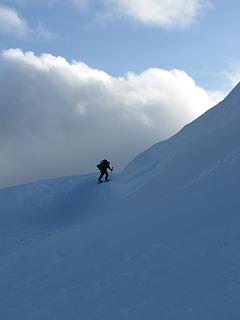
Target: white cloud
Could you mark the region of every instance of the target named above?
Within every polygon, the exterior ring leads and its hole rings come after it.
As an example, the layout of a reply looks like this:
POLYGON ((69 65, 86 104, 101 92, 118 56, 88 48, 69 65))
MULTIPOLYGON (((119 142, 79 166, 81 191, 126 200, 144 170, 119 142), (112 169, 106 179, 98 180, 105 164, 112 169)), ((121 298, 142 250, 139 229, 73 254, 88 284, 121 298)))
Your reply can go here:
POLYGON ((21 17, 19 15, 15 10, 5 6, 0 6, 0 33, 16 35, 14 36, 19 37, 23 37, 27 39, 32 39, 36 40, 37 39, 41 41, 48 41, 56 38, 57 36, 56 34, 50 31, 40 22, 35 26, 29 26, 27 22, 21 17))
MULTIPOLYGON (((130 0, 102 0, 98 1, 104 6, 104 13, 98 15, 98 19, 101 18, 121 16, 127 16, 146 25, 165 27, 185 27, 191 24, 202 11, 212 6, 211 0, 130 0)), ((80 9, 86 9, 91 3, 96 2, 96 0, 65 0, 70 2, 80 9)))
POLYGON ((149 69, 140 74, 130 73, 124 77, 115 78, 100 70, 93 69, 81 62, 67 62, 64 58, 46 54, 38 57, 31 52, 24 53, 19 49, 11 49, 1 53, 4 67, 0 75, 0 95, 1 99, 0 110, 0 184, 5 185, 14 184, 41 178, 74 174, 93 171, 98 160, 106 157, 112 159, 117 168, 121 168, 134 156, 152 144, 170 136, 183 126, 208 109, 215 103, 203 89, 197 86, 193 80, 184 71, 174 70, 149 69))
POLYGON ((13 34, 17 36, 25 36, 28 32, 28 26, 26 22, 21 18, 15 10, 5 6, 0 5, 0 32, 2 33, 13 34))
MULTIPOLYGON (((129 17, 146 25, 150 25, 164 27, 185 27, 191 24, 204 9, 211 7, 212 0, 98 0, 64 0, 68 3, 71 4, 80 9, 84 9, 89 8, 90 4, 97 3, 98 14, 97 15, 98 19, 108 17, 125 16, 129 17)), ((20 5, 32 5, 42 1, 38 0, 33 1, 28 0, 11 0, 20 5)), ((45 4, 49 6, 59 3, 59 0, 50 0, 45 4)))
POLYGON ((209 1, 203 0, 130 0, 104 0, 106 4, 112 6, 115 12, 131 17, 145 24, 170 27, 171 26, 180 26, 184 27, 192 23, 201 10, 206 7, 209 1))

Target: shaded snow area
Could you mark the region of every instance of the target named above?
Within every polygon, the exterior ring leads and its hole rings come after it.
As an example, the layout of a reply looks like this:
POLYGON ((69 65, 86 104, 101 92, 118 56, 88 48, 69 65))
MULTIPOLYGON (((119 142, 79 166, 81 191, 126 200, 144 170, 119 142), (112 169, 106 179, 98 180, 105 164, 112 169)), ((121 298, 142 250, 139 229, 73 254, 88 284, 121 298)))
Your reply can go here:
POLYGON ((114 175, 110 183, 96 184, 97 174, 38 182, 0 191, 0 320, 118 320, 122 319, 137 320, 240 320, 240 119, 240 86, 238 85, 224 101, 190 124, 170 139, 155 145, 132 161, 120 175, 114 175))

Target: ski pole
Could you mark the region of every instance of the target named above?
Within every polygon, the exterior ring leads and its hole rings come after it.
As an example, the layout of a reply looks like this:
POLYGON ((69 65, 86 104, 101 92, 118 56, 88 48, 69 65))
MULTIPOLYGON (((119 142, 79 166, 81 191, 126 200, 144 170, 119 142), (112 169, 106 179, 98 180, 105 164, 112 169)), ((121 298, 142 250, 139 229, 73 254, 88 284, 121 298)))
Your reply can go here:
POLYGON ((114 167, 112 167, 112 169, 110 173, 110 181, 112 177, 112 172, 114 167))

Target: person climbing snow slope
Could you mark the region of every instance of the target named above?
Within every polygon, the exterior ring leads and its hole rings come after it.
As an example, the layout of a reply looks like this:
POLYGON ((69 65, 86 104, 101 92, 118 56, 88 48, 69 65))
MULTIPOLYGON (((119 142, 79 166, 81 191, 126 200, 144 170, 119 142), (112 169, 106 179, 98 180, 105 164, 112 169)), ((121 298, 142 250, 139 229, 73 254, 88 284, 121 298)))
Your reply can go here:
POLYGON ((102 183, 103 182, 102 179, 105 174, 105 181, 111 181, 107 178, 109 177, 108 170, 113 171, 113 166, 111 169, 110 164, 111 163, 107 160, 105 159, 101 161, 97 166, 97 167, 100 171, 100 175, 98 179, 98 183, 102 183))

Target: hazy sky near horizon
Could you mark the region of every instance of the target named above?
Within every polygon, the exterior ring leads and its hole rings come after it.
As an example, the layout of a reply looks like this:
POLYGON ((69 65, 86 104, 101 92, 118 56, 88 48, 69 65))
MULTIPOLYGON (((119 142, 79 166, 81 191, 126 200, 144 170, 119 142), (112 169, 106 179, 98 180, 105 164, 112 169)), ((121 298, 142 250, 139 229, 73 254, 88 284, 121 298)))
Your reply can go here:
POLYGON ((110 157, 119 170, 137 154, 154 143, 167 138, 222 99, 231 88, 239 81, 240 75, 240 24, 239 15, 240 3, 235 0, 54 0, 47 1, 32 0, 0 0, 0 7, 0 150, 0 186, 7 186, 44 178, 94 171, 96 162, 103 157, 110 157))

